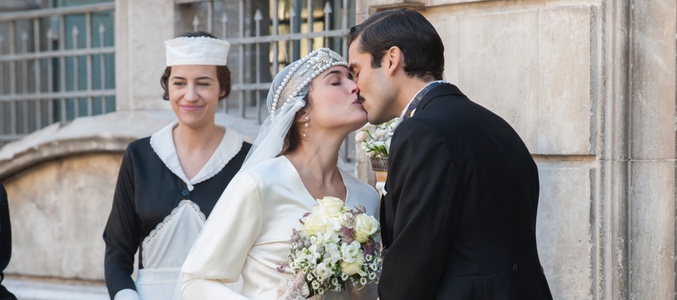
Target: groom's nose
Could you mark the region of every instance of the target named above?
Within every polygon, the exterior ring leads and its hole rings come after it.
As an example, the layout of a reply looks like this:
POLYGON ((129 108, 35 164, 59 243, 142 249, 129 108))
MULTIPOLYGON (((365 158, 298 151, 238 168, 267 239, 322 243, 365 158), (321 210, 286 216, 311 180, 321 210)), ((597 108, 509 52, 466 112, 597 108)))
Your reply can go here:
POLYGON ((351 88, 351 93, 355 93, 359 95, 359 89, 356 83, 355 83, 352 89, 351 88))

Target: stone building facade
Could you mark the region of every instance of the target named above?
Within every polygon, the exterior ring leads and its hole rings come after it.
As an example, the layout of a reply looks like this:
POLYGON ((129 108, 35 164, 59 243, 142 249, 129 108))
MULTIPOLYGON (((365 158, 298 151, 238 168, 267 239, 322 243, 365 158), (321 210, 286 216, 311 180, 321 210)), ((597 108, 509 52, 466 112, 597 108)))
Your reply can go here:
MULTIPOLYGON (((676 88, 677 82, 676 63, 677 5, 674 0, 637 1, 601 0, 566 1, 377 0, 358 3, 357 16, 361 21, 374 11, 391 7, 410 7, 421 11, 436 27, 445 43, 446 59, 445 79, 458 85, 470 98, 502 116, 518 131, 538 163, 541 187, 537 234, 541 259, 555 299, 674 299, 676 294, 675 279, 675 217, 676 183, 675 172, 676 88)), ((366 172, 364 164, 357 169, 366 172)))
MULTIPOLYGON (((445 79, 455 84, 472 99, 502 116, 518 131, 532 153, 539 167, 541 189, 537 235, 542 262, 555 299, 674 299, 677 290, 675 265, 677 192, 676 184, 677 70, 677 3, 673 0, 502 0, 368 0, 355 2, 354 19, 359 22, 375 11, 395 7, 410 7, 423 13, 438 30, 446 46, 445 79)), ((103 279, 103 242, 100 235, 112 202, 111 197, 122 152, 129 141, 152 133, 174 118, 166 103, 159 100, 158 67, 164 65, 163 42, 179 33, 177 23, 186 23, 187 1, 183 0, 115 0, 115 26, 116 112, 78 119, 67 124, 56 124, 0 149, 0 180, 7 187, 15 234, 14 256, 6 272, 10 274, 99 281, 103 279)), ((236 118, 224 117, 220 122, 254 135, 256 126, 236 118)), ((358 158, 356 170, 365 181, 371 177, 363 156, 358 158)))

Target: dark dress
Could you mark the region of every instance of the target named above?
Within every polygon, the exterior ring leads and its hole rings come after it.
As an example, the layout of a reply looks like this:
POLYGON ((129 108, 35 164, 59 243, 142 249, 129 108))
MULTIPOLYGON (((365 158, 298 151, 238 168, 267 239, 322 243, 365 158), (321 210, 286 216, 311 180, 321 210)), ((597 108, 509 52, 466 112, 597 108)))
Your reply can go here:
POLYGON ((203 169, 193 178, 188 180, 183 173, 175 150, 171 133, 174 124, 159 131, 151 137, 144 138, 131 143, 125 152, 118 177, 112 209, 103 236, 106 245, 105 260, 105 279, 111 299, 120 291, 128 289, 136 291, 139 284, 134 282, 131 277, 134 267, 134 256, 139 248, 139 275, 144 268, 163 269, 170 269, 177 274, 183 261, 202 225, 233 176, 238 172, 251 145, 243 141, 240 134, 228 128, 219 147, 203 169), (163 241, 152 240, 161 236, 163 241))
POLYGON ((0 300, 14 300, 18 299, 1 284, 4 277, 3 271, 8 265, 11 257, 12 245, 11 227, 7 194, 1 183, 0 186, 0 300))
POLYGON ((379 287, 379 295, 381 300, 402 299, 551 299, 551 294, 538 257, 535 232, 539 193, 538 169, 528 150, 516 132, 503 119, 468 99, 456 86, 446 83, 431 89, 422 99, 412 117, 401 122, 395 131, 392 139, 389 160, 389 172, 385 187, 386 192, 381 208, 382 234, 386 247, 379 287))

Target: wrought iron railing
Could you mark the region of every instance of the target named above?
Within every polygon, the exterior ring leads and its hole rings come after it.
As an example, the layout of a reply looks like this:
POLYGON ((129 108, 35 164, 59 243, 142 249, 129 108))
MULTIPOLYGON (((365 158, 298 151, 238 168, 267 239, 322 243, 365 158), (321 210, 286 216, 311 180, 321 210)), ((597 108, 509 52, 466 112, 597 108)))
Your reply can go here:
MULTIPOLYGON (((0 13, 0 146, 9 141, 15 140, 53 123, 68 121, 77 117, 101 114, 115 110, 114 39, 113 18, 116 4, 112 1, 106 3, 66 7, 48 8, 0 13)), ((179 13, 176 28, 177 32, 204 30, 231 42, 229 66, 233 75, 233 89, 230 98, 221 104, 222 111, 240 118, 262 120, 267 114, 264 103, 272 77, 286 65, 316 48, 329 47, 347 56, 347 46, 343 37, 354 22, 354 0, 263 0, 213 1, 177 0, 179 13)), ((348 139, 344 145, 346 159, 351 160, 352 140, 348 139)))
MULTIPOLYGON (((354 1, 342 0, 292 0, 240 1, 204 1, 187 4, 183 11, 194 11, 193 16, 183 15, 184 21, 179 23, 178 31, 187 31, 204 30, 229 41, 231 45, 228 63, 233 75, 232 95, 220 106, 224 112, 244 118, 256 118, 260 123, 267 115, 265 101, 272 77, 289 63, 320 47, 328 47, 346 56, 347 52, 347 45, 344 37, 354 22, 354 1), (257 3, 262 4, 255 9, 257 3)), ((352 138, 348 138, 343 146, 345 160, 351 160, 354 156, 354 143, 352 138)))
POLYGON ((68 121, 80 116, 88 116, 105 113, 115 109, 113 22, 114 2, 70 7, 48 8, 0 13, 0 146, 9 141, 15 140, 53 123, 68 121))

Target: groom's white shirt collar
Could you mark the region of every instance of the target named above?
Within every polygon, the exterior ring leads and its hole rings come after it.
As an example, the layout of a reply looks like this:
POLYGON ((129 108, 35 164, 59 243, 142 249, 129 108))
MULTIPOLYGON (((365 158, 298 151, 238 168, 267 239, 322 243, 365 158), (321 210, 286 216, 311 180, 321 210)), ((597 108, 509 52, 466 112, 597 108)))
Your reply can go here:
MULTIPOLYGON (((398 123, 405 119, 404 118, 404 117, 409 107, 416 97, 424 90, 430 85, 437 82, 443 83, 447 81, 443 80, 435 80, 437 81, 432 81, 427 84, 417 92, 407 104, 404 108, 399 118, 400 118, 398 123)), ((411 113, 410 117, 414 115, 416 111, 416 109, 414 109, 411 113)))

